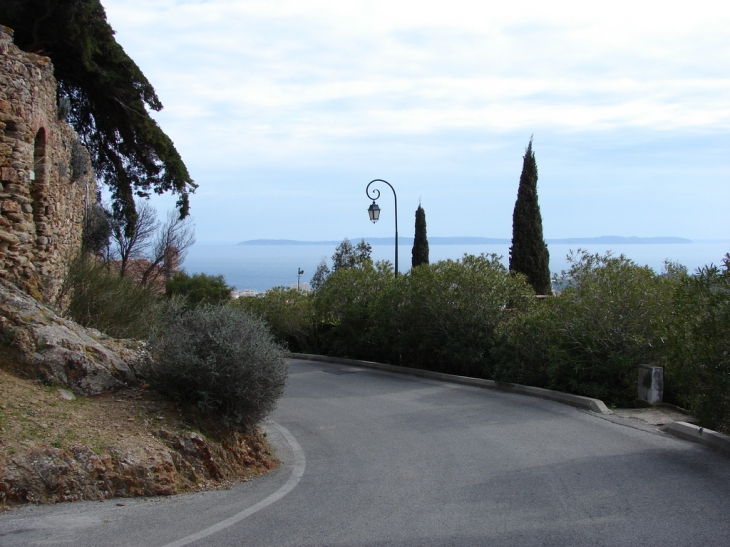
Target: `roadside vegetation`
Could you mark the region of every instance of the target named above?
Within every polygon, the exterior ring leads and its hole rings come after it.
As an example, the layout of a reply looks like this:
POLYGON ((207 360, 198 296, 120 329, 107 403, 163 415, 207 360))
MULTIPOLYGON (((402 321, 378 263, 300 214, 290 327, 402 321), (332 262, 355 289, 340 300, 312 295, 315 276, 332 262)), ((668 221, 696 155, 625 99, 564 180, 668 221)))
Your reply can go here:
POLYGON ((231 298, 232 289, 221 276, 201 274, 188 275, 183 269, 168 279, 163 292, 158 283, 148 283, 119 275, 107 254, 97 255, 86 250, 71 262, 55 305, 63 315, 86 327, 94 328, 116 338, 135 338, 146 342, 145 358, 134 366, 143 379, 159 392, 180 403, 193 406, 203 415, 215 419, 232 428, 250 431, 274 408, 286 382, 285 348, 275 341, 267 325, 255 315, 234 304, 231 298))
MULTIPOLYGON (((29 334, 17 330, 3 316, 0 345, 13 350, 4 352, 0 372, 0 511, 17 504, 173 494, 187 491, 223 487, 275 467, 276 459, 269 451, 260 423, 275 407, 288 376, 284 348, 274 340, 264 321, 231 303, 230 289, 219 276, 177 274, 167 293, 156 283, 145 283, 127 276, 120 276, 114 265, 100 256, 85 252, 71 262, 56 307, 69 319, 113 337, 132 337, 145 342, 121 346, 134 349, 121 356, 134 372, 110 390, 77 397, 68 390, 34 378, 26 378, 12 356, 18 355, 16 344, 29 334), (180 279, 194 280, 193 289, 180 279)), ((71 344, 70 359, 82 359, 97 347, 77 348, 71 344)), ((105 335, 89 334, 105 340, 105 335)))
POLYGON ((591 254, 580 250, 568 257, 568 269, 553 277, 553 286, 561 289, 553 296, 539 299, 523 275, 508 272, 496 256, 481 255, 420 265, 395 279, 390 262, 373 262, 345 241, 334 254, 339 267, 324 278, 314 293, 278 288, 259 298, 241 298, 236 304, 264 318, 281 344, 287 344, 290 350, 359 359, 548 388, 598 398, 613 406, 633 406, 636 396, 637 366, 646 363, 665 367, 665 401, 691 410, 706 427, 730 433, 730 254, 725 257, 721 266, 708 266, 692 275, 679 265, 669 264, 660 274, 623 256, 591 254))
POLYGON ((56 306, 63 315, 86 327, 95 328, 115 338, 128 338, 145 339, 150 333, 156 319, 160 302, 152 286, 139 284, 127 277, 121 277, 110 272, 109 263, 87 253, 80 253, 70 264, 56 300, 56 306))
POLYGON ((274 341, 265 323, 241 308, 225 304, 205 304, 190 308, 183 307, 178 299, 163 306, 159 324, 148 339, 148 357, 143 373, 152 386, 173 399, 196 405, 205 415, 214 416, 224 424, 237 428, 252 429, 275 408, 277 400, 283 392, 288 370, 283 358, 285 353, 274 341))

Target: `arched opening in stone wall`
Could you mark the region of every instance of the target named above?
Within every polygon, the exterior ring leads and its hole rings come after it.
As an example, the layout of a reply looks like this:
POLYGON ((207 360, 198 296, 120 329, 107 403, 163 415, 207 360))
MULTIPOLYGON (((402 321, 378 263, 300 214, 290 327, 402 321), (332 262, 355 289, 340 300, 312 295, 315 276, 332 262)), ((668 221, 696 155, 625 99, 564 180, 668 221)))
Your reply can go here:
POLYGON ((36 243, 40 246, 45 246, 49 241, 46 232, 47 227, 46 220, 49 213, 49 208, 47 203, 46 188, 46 132, 44 128, 40 128, 35 136, 34 147, 33 175, 31 179, 31 193, 33 200, 32 207, 36 230, 36 243))
POLYGON ((46 140, 45 128, 40 128, 35 136, 34 147, 34 175, 31 179, 36 183, 42 183, 44 178, 45 172, 46 140))

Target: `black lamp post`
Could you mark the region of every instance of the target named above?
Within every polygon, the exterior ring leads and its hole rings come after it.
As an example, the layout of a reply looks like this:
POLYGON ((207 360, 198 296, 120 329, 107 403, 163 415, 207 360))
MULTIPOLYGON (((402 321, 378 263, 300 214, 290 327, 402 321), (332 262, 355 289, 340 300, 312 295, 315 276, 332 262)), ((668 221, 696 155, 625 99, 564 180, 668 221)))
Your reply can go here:
POLYGON ((380 191, 374 188, 371 195, 369 188, 374 182, 381 182, 387 184, 391 189, 393 191, 395 204, 395 277, 398 277, 398 233, 397 210, 397 198, 396 193, 392 185, 383 179, 374 179, 366 186, 366 194, 368 198, 374 200, 368 209, 369 219, 374 223, 378 221, 380 214, 380 209, 375 200, 380 198, 380 191))

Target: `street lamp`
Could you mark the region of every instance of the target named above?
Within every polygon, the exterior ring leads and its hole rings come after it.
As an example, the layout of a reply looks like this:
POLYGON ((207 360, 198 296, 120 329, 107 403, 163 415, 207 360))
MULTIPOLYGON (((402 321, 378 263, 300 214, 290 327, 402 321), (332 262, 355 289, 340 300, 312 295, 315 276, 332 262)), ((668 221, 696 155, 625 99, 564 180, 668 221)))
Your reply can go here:
POLYGON ((373 199, 373 202, 368 209, 368 212, 370 220, 374 223, 378 221, 380 214, 380 209, 376 202, 373 199))
POLYGON ((398 273, 398 232, 397 209, 397 198, 396 193, 392 185, 383 179, 374 179, 366 186, 366 194, 368 198, 374 200, 368 209, 369 219, 374 223, 378 221, 380 214, 380 209, 375 200, 380 198, 380 191, 377 189, 373 189, 372 196, 369 189, 371 185, 376 182, 381 182, 387 184, 391 189, 393 191, 395 204, 395 276, 397 279, 398 273))

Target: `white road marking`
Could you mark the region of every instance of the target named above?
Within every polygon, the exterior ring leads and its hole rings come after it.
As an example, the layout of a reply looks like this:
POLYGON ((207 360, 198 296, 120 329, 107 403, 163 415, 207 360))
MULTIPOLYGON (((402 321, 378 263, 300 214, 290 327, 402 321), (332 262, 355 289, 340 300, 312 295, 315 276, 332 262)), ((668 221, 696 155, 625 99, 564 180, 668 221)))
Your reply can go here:
POLYGON ((189 544, 218 532, 239 522, 281 499, 297 486, 305 471, 306 459, 303 450, 292 434, 285 428, 275 422, 270 421, 266 424, 278 430, 283 435, 293 452, 294 460, 292 474, 284 485, 278 490, 263 500, 252 506, 230 517, 200 531, 165 545, 162 547, 181 547, 189 544))

